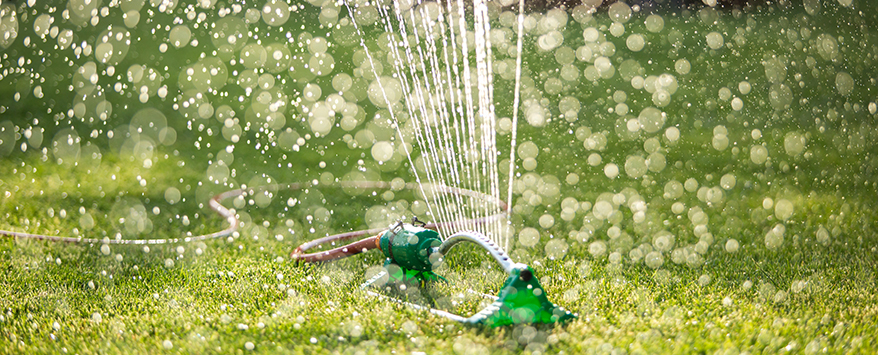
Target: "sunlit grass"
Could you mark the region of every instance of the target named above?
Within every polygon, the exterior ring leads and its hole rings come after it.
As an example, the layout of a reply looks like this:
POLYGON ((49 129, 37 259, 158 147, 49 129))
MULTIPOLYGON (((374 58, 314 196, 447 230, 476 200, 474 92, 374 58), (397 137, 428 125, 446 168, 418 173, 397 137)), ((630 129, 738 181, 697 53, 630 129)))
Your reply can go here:
MULTIPOLYGON (((236 210, 243 225, 233 238, 151 247, 66 244, 2 238, 0 247, 0 353, 417 353, 707 353, 875 353, 878 349, 876 184, 874 74, 874 4, 858 1, 767 2, 749 9, 717 12, 702 6, 662 11, 664 30, 649 30, 647 6, 619 28, 604 11, 585 21, 584 12, 570 12, 558 51, 540 48, 542 14, 534 18, 536 30, 525 38, 523 96, 545 108, 547 125, 519 122, 519 144, 531 141, 533 165, 525 169, 521 153, 511 219, 516 229, 533 228, 538 241, 527 245, 514 233, 510 256, 533 267, 552 301, 580 315, 564 326, 470 327, 369 296, 357 288, 385 261, 378 251, 323 265, 294 265, 288 255, 299 243, 329 234, 371 227, 413 214, 413 193, 352 195, 332 183, 350 177, 415 181, 408 160, 400 153, 379 164, 372 144, 396 142, 396 133, 367 96, 371 70, 361 65, 360 34, 324 26, 323 10, 332 15, 335 2, 302 4, 284 28, 260 20, 260 2, 241 5, 249 45, 288 43, 294 59, 289 69, 251 68, 212 31, 224 12, 181 3, 172 11, 144 10, 137 28, 122 20, 116 1, 90 26, 57 17, 57 30, 76 30, 76 43, 96 47, 106 25, 129 28, 136 39, 126 59, 110 67, 81 48, 57 48, 60 37, 38 34, 35 17, 71 11, 53 4, 3 3, 25 9, 14 46, 2 49, 0 103, 0 229, 70 237, 138 239, 164 239, 219 231, 227 223, 206 207, 207 199, 225 190, 271 183, 318 181, 321 187, 306 191, 275 189, 272 196, 249 196, 224 202, 236 210), (304 98, 305 85, 322 88, 320 99, 338 91, 335 75, 343 73, 352 81, 343 96, 357 111, 327 134, 319 134, 308 114, 315 103, 304 98), (634 76, 672 75, 679 87, 665 107, 631 81, 634 76), (283 94, 285 124, 264 121, 255 74, 283 94), (330 76, 308 71, 311 38, 327 39, 336 65, 330 76), (187 78, 180 66, 223 63, 225 81, 187 78), (627 203, 615 203, 612 216, 594 217, 597 199, 642 199, 647 208, 641 217, 627 203), (649 130, 627 122, 652 105, 662 107, 668 120, 649 130), (626 172, 628 158, 643 158, 657 152, 667 165, 641 175, 626 172), (172 28, 188 28, 199 43, 162 51, 172 28), (676 240, 657 263, 644 261, 663 231, 676 240), (615 75, 598 79, 586 78, 598 55, 616 65, 615 75), (558 60, 585 47, 588 28, 601 37, 585 58, 558 60), (788 109, 778 105, 771 88, 783 82, 792 89, 788 109), (97 68, 97 91, 84 81, 80 69, 97 68), (574 98, 577 117, 567 117, 558 101, 574 98), (140 69, 155 71, 164 81, 132 79, 140 69), (726 48, 706 44, 707 32, 722 35, 726 48), (628 50, 632 34, 647 40, 641 51, 628 50), (75 144, 56 133, 70 129, 84 140, 75 144), (788 134, 808 138, 797 147, 786 147, 788 134), (159 128, 173 128, 177 140, 159 139, 159 128), (768 154, 756 163, 749 151, 764 147, 768 154), (585 132, 602 137, 604 144, 589 146, 585 132), (26 137, 30 128, 45 133, 39 140, 26 137), (620 169, 612 178, 604 169, 611 163, 620 169), (725 130, 728 147, 714 144, 725 130), (680 196, 664 196, 676 182, 680 196), (577 79, 563 66, 572 60, 577 79), (736 179, 734 186, 722 186, 728 175, 736 179), (579 207, 572 213, 564 211, 565 202, 579 207), (159 85, 167 85, 168 96, 158 94, 159 85), (696 223, 699 210, 710 220, 696 223), (681 59, 692 69, 678 70, 681 59)), ((469 316, 485 304, 470 292, 496 294, 506 276, 484 252, 469 245, 456 247, 437 271, 451 282, 407 291, 408 299, 469 316)), ((512 116, 511 22, 491 24, 506 41, 494 41, 494 92, 498 118, 512 116)), ((380 61, 389 58, 381 24, 366 25, 365 44, 380 61)), ((500 174, 508 175, 508 152, 501 148, 500 174)), ((509 147, 510 133, 498 132, 498 147, 509 147)), ((387 62, 382 75, 394 75, 387 62)))
MULTIPOLYGON (((620 264, 591 256, 585 246, 574 244, 561 260, 545 259, 541 244, 533 249, 516 247, 513 256, 533 267, 554 302, 580 314, 578 320, 552 327, 515 327, 494 329, 464 326, 371 297, 356 289, 364 281, 366 269, 383 263, 377 252, 326 265, 296 266, 287 257, 297 243, 309 238, 298 215, 282 210, 281 198, 265 208, 245 208, 255 226, 282 224, 277 218, 294 219, 300 234, 279 240, 245 225, 238 239, 153 247, 148 253, 135 246, 114 246, 106 256, 97 245, 59 244, 27 240, 2 239, 0 289, 2 351, 152 353, 169 347, 172 352, 246 352, 251 345, 254 352, 409 352, 414 351, 472 353, 483 350, 495 352, 537 351, 578 353, 582 352, 675 353, 727 351, 828 353, 874 350, 876 316, 875 252, 864 242, 875 238, 868 227, 864 236, 838 235, 826 247, 803 233, 788 231, 784 247, 768 251, 761 240, 764 229, 743 227, 740 250, 731 254, 715 246, 700 267, 677 265, 667 258, 659 270, 624 261, 620 264)), ((45 163, 24 182, 11 170, 1 175, 3 191, 17 191, 2 203, 3 228, 21 230, 24 219, 30 220, 29 231, 37 233, 68 233, 79 226, 79 205, 98 217, 89 233, 118 230, 120 226, 104 216, 118 195, 161 209, 147 238, 175 237, 187 230, 202 234, 222 227, 221 219, 201 208, 189 192, 186 202, 171 206, 159 192, 199 173, 184 166, 167 175, 159 170, 150 171, 151 182, 143 189, 136 178, 137 168, 124 159, 105 157, 101 164, 90 169, 45 163), (201 215, 187 227, 169 214, 201 215), (52 183, 53 176, 84 187, 78 190, 52 183), (57 217, 60 208, 68 211, 67 219, 57 217), (56 217, 47 217, 47 207, 55 208, 56 217)), ((495 294, 506 276, 475 248, 458 247, 442 270, 451 282, 429 291, 436 304, 467 315, 481 307, 478 298, 456 299, 466 289, 495 294)), ((839 203, 831 195, 807 200, 816 207, 839 203)), ((855 220, 843 220, 841 226, 850 231, 855 220)), ((172 158, 158 164, 177 164, 172 158)))

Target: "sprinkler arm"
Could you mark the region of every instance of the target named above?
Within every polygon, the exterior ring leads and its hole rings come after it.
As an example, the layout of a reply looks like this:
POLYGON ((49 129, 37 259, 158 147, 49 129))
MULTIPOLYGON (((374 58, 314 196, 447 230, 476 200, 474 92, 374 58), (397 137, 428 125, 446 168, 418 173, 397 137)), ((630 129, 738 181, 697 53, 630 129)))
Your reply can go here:
POLYGON ((561 322, 576 318, 576 315, 549 301, 544 290, 530 267, 524 264, 513 262, 506 253, 493 242, 479 232, 465 231, 456 233, 444 241, 439 248, 439 252, 444 255, 454 246, 465 241, 475 243, 487 251, 500 265, 509 276, 505 282, 499 294, 493 303, 474 315, 464 320, 464 322, 478 324, 486 324, 494 327, 508 325, 527 323, 540 323, 545 324, 561 322))
POLYGON ((452 248, 462 242, 469 242, 474 243, 487 251, 500 265, 507 274, 511 274, 516 265, 502 249, 495 243, 481 234, 476 232, 465 231, 454 234, 445 240, 436 251, 443 255, 447 254, 452 248))
POLYGON ((438 232, 402 223, 399 223, 380 236, 379 244, 387 259, 386 264, 397 264, 403 272, 390 275, 385 270, 364 283, 361 287, 370 295, 383 298, 457 321, 472 324, 485 324, 494 327, 507 325, 537 323, 546 324, 562 322, 575 318, 576 315, 549 301, 544 290, 530 267, 520 263, 514 263, 504 251, 492 241, 480 233, 472 231, 459 232, 451 236, 443 242, 439 243, 438 232), (438 261, 460 242, 471 242, 486 250, 500 265, 509 276, 505 282, 499 294, 490 305, 472 316, 466 317, 408 302, 368 290, 368 287, 383 277, 389 276, 393 282, 406 282, 415 277, 422 282, 427 282, 437 278, 430 278, 434 261, 438 261))

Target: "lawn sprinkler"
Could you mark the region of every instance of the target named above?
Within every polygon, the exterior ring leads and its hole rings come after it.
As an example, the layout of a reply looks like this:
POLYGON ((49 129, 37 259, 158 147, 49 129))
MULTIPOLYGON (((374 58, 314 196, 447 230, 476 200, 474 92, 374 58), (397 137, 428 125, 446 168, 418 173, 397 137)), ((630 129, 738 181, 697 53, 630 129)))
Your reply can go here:
POLYGON ((479 232, 473 231, 463 231, 453 234, 443 241, 437 231, 426 227, 432 226, 413 218, 411 223, 398 222, 372 236, 344 246, 323 252, 303 254, 309 249, 321 244, 341 239, 355 232, 323 238, 300 246, 291 255, 295 261, 314 263, 339 259, 372 249, 380 249, 385 257, 384 269, 359 287, 372 296, 388 300, 464 323, 486 325, 494 327, 518 324, 547 324, 563 322, 575 318, 576 315, 550 302, 532 269, 525 264, 513 262, 507 254, 495 243, 479 232), (382 293, 373 291, 375 283, 385 278, 388 283, 403 284, 416 283, 427 286, 435 282, 448 282, 432 270, 452 248, 462 242, 473 243, 487 251, 508 275, 506 280, 497 296, 488 296, 495 301, 472 316, 466 317, 430 307, 413 303, 382 293))

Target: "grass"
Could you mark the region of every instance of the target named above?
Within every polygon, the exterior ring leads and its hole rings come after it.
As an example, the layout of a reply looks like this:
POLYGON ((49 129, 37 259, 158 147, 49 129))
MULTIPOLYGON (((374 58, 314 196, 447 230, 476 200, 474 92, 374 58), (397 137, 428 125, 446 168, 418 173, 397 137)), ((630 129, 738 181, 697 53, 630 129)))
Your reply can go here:
MULTIPOLYGON (((561 260, 547 260, 539 250, 517 247, 513 255, 533 266, 553 301, 580 314, 578 319, 564 325, 507 327, 495 329, 463 326, 438 317, 375 299, 356 289, 368 268, 382 263, 375 253, 321 266, 296 266, 288 261, 288 253, 301 238, 289 233, 283 241, 266 237, 263 223, 287 214, 272 206, 243 209, 252 221, 235 241, 218 240, 190 245, 155 246, 147 253, 134 246, 116 246, 105 256, 97 245, 58 244, 5 238, 0 245, 0 305, 2 311, 0 352, 141 353, 170 352, 236 352, 279 353, 381 353, 398 352, 499 353, 524 351, 558 353, 694 353, 781 352, 830 353, 869 352, 876 348, 876 253, 855 236, 840 236, 828 246, 798 240, 775 252, 744 241, 737 254, 714 249, 700 268, 667 263, 657 271, 640 264, 617 264, 589 255, 586 248, 574 244, 561 260), (792 288, 796 281, 804 281, 803 287, 792 288)), ((200 171, 194 168, 162 173, 181 159, 170 155, 151 170, 148 188, 142 188, 136 178, 137 168, 121 157, 106 156, 98 168, 43 164, 23 182, 16 171, 30 171, 35 155, 18 158, 20 168, 0 174, 3 190, 16 192, 2 201, 3 228, 21 229, 28 219, 32 231, 65 232, 77 227, 80 205, 96 216, 92 233, 123 228, 104 215, 115 200, 149 200, 145 207, 161 207, 148 238, 172 237, 187 229, 198 234, 221 228, 220 218, 203 212, 192 199, 171 206, 157 193, 200 171), (44 207, 69 210, 67 218, 48 217, 44 207), (172 215, 199 215, 188 228, 172 215), (83 187, 65 198, 59 198, 70 183, 83 187), (65 184, 53 184, 53 175, 65 184), (107 172, 118 171, 115 181, 107 172)), ((442 270, 454 287, 434 290, 438 304, 449 305, 459 290, 469 287, 495 294, 504 277, 491 260, 472 248, 462 248, 442 270)), ((479 308, 473 300, 463 302, 456 310, 465 313, 479 308)), ((298 219, 293 230, 306 235, 298 219)))
MULTIPOLYGON (((653 32, 644 27, 648 9, 633 14, 622 36, 610 35, 611 19, 602 11, 582 25, 572 14, 562 32, 569 50, 586 46, 583 29, 597 27, 617 74, 592 81, 584 77, 595 58, 574 61, 580 77, 551 90, 545 84, 560 78, 562 60, 538 47, 536 33, 525 42, 523 97, 540 103, 553 120, 543 128, 520 123, 519 142, 531 141, 538 147, 537 167, 520 171, 511 220, 518 229, 541 226, 543 216, 554 216, 534 246, 524 246, 515 235, 510 256, 533 267, 552 301, 579 314, 578 319, 559 326, 471 327, 368 296, 357 288, 384 260, 375 252, 323 265, 294 265, 288 255, 300 243, 330 233, 362 229, 413 214, 415 197, 404 191, 355 195, 332 186, 231 200, 243 224, 235 238, 149 247, 66 244, 0 238, 0 353, 459 353, 741 354, 748 353, 875 353, 878 349, 878 225, 874 96, 875 14, 863 0, 850 7, 824 1, 818 10, 782 1, 738 11, 691 10, 662 12, 665 30, 653 32), (633 87, 631 76, 673 74, 679 84, 661 130, 629 132, 626 123, 654 103, 651 93, 633 87), (656 235, 665 230, 675 236, 675 249, 663 253, 664 263, 655 270, 629 250, 653 251, 656 235), (639 223, 628 204, 617 204, 613 218, 595 218, 593 205, 617 197, 643 200, 648 208, 639 223), (624 168, 628 157, 646 157, 653 152, 663 153, 666 168, 631 177, 624 168), (793 97, 788 108, 770 96, 778 75, 769 73, 768 59, 777 59, 793 97), (575 121, 562 120, 558 101, 571 95, 582 105, 575 121), (663 197, 669 182, 697 181, 697 186, 674 198, 663 197), (786 228, 780 246, 768 248, 766 235, 779 224, 786 228), (625 40, 636 32, 648 41, 642 52, 629 51, 625 40), (789 132, 808 138, 803 152, 784 146, 789 132), (715 50, 705 47, 705 33, 721 33, 727 45, 715 50), (749 149, 762 145, 770 152, 766 163, 753 163, 749 149), (593 149, 584 144, 587 132, 602 135, 607 145, 593 149), (848 92, 838 88, 839 72, 846 72, 857 84, 848 92), (715 148, 716 130, 727 130, 728 148, 715 148), (724 89, 745 103, 739 112, 720 93, 724 89), (785 199, 796 208, 783 218, 774 206, 785 199), (709 237, 694 222, 698 210, 706 214, 709 237), (737 178, 735 187, 718 189, 726 173, 737 178), (572 202, 581 207, 567 220, 562 206, 572 202), (603 169, 610 162, 622 173, 610 179, 603 169), (681 139, 671 142, 664 129, 677 128, 681 139), (674 66, 686 58, 692 70, 685 74, 674 66), (719 200, 704 197, 710 188, 723 192, 719 200), (733 253, 725 247, 732 239, 741 246, 733 253), (743 81, 753 86, 749 94, 737 88, 743 81), (630 112, 619 113, 617 100, 624 101, 630 112), (600 164, 587 163, 591 154, 600 154, 600 164)), ((166 13, 145 7, 127 57, 112 68, 97 64, 99 90, 71 91, 81 66, 95 57, 56 47, 57 38, 32 36, 34 17, 65 8, 41 3, 21 18, 19 38, 2 52, 0 86, 0 213, 0 229, 92 238, 172 238, 220 231, 225 222, 204 206, 208 198, 227 189, 278 182, 360 179, 414 181, 406 159, 398 154, 382 165, 372 159, 370 145, 396 136, 367 98, 368 81, 356 75, 363 52, 346 29, 329 29, 312 21, 322 10, 304 3, 285 26, 272 27, 258 20, 249 24, 250 43, 290 42, 292 68, 273 76, 275 93, 287 95, 284 126, 275 127, 250 109, 257 104, 247 85, 235 48, 214 48, 209 27, 222 11, 206 11, 205 26, 195 7, 180 5, 166 13), (302 96, 307 82, 321 86, 324 97, 335 90, 333 76, 317 76, 303 67, 312 54, 304 43, 315 35, 328 37, 338 73, 354 74, 353 88, 345 96, 358 121, 350 131, 337 128, 326 136, 313 135, 302 96), (222 61, 230 80, 209 89, 186 81, 180 65, 222 61), (156 51, 180 20, 203 45, 156 51), (159 97, 155 82, 132 83, 126 72, 136 63, 161 73, 170 95, 159 97), (80 158, 57 163, 74 141, 56 134, 70 129, 78 133, 80 158), (151 84, 148 103, 139 102, 140 89, 151 84), (104 98, 113 105, 109 117, 100 117, 104 98), (71 109, 84 100, 85 114, 71 109), (44 97, 33 91, 39 81, 44 97)), ((457 247, 439 272, 452 283, 409 292, 413 299, 424 295, 448 311, 470 314, 484 305, 478 299, 459 296, 466 288, 495 295, 505 277, 492 260, 471 246, 457 247)), ((76 29, 76 42, 94 45, 108 24, 128 28, 117 5, 109 5, 109 14, 90 27, 57 18, 60 29, 76 29)), ((495 74, 495 102, 512 102, 511 78, 495 74)), ((366 43, 376 58, 386 58, 385 37, 367 34, 366 43)), ((511 116, 511 105, 498 104, 498 117, 511 116)), ((496 64, 509 59, 507 50, 494 50, 496 64)), ((509 135, 498 135, 498 147, 508 147, 509 135)))

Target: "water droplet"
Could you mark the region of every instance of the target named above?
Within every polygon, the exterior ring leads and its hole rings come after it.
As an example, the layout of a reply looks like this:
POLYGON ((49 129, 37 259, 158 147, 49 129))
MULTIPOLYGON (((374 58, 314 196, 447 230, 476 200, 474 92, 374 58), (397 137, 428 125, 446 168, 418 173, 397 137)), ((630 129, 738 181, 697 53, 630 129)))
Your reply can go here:
POLYGON ((539 231, 531 227, 527 227, 522 230, 519 234, 519 242, 524 246, 528 247, 532 247, 536 245, 539 241, 540 237, 539 231))
POLYGON ((785 227, 781 224, 776 224, 765 236, 765 244, 768 249, 773 250, 777 250, 783 245, 784 239, 785 227))
POLYGON ((591 166, 597 166, 601 163, 602 159, 601 155, 598 153, 593 153, 588 156, 588 157, 586 161, 591 166))
POLYGON ((817 232, 816 233, 816 237, 817 241, 823 245, 828 245, 830 241, 830 234, 828 230, 822 225, 820 225, 817 232))
POLYGON ((767 159, 769 154, 767 148, 763 145, 752 145, 750 151, 750 160, 755 164, 760 164, 760 165, 765 163, 767 159))
POLYGON ((607 12, 610 18, 617 23, 621 22, 622 23, 627 22, 630 18, 632 11, 628 5, 623 2, 616 2, 608 7, 607 12))
POLYGON ((855 82, 851 75, 845 72, 838 72, 836 76, 835 82, 836 88, 838 93, 843 96, 847 96, 854 90, 855 86, 855 82))
POLYGON ((735 175, 731 173, 727 173, 722 176, 720 180, 720 185, 722 188, 726 190, 730 190, 734 188, 736 184, 736 177, 735 175))
POLYGON ((639 156, 629 156, 626 160, 625 166, 624 166, 626 174, 630 177, 635 178, 640 178, 647 172, 647 168, 646 161, 643 157, 639 156))
POLYGON ((775 208, 775 215, 779 220, 785 221, 792 217, 794 210, 794 206, 792 202, 786 199, 781 199, 776 202, 775 208))
POLYGON ((664 20, 660 15, 656 14, 652 14, 647 17, 644 22, 646 29, 651 32, 656 33, 661 32, 664 26, 664 20))
POLYGON ((687 59, 683 58, 682 59, 678 59, 675 63, 675 70, 678 74, 683 75, 690 73, 691 67, 690 63, 687 59))
POLYGON ((728 239, 725 245, 725 250, 730 253, 734 253, 738 251, 739 249, 739 242, 735 239, 728 239))
POLYGON ((738 91, 743 95, 747 95, 751 90, 751 86, 749 82, 745 81, 741 81, 738 85, 738 91))
POLYGON ((653 241, 653 245, 658 251, 667 252, 672 250, 674 245, 675 240, 675 236, 666 231, 661 231, 655 235, 653 241))
POLYGON ((563 258, 566 254, 568 250, 568 246, 567 242, 562 239, 556 238, 546 243, 545 250, 547 257, 554 260, 563 258))
POLYGON ((286 1, 274 0, 268 0, 262 8, 262 20, 270 26, 280 26, 287 22, 290 16, 290 7, 286 1))
POLYGON ((619 22, 615 22, 609 26, 609 33, 615 37, 618 37, 623 35, 625 31, 625 27, 623 23, 619 22))
POLYGON ((734 111, 739 111, 743 109, 743 108, 744 103, 743 102, 740 98, 736 97, 734 98, 733 98, 731 102, 731 106, 734 111))
POLYGON ((186 46, 189 42, 191 38, 191 30, 185 25, 178 25, 173 27, 169 33, 169 39, 172 45, 178 48, 186 46))
POLYGON ((793 101, 793 95, 792 91, 788 85, 782 83, 780 84, 775 84, 770 87, 768 96, 769 102, 774 109, 779 110, 785 110, 789 108, 793 101))
MULTIPOLYGON (((643 130, 649 133, 654 133, 659 131, 663 126, 666 120, 666 116, 664 112, 654 107, 647 107, 641 111, 638 117, 638 120, 643 130)), ((670 94, 663 90, 663 95, 667 95, 668 103, 670 99, 670 94)), ((672 139, 668 136, 669 140, 675 141, 677 139, 672 139)), ((677 137, 679 137, 679 133, 677 130, 677 137)))
POLYGON ((384 162, 390 160, 394 152, 392 143, 385 141, 381 141, 374 144, 371 149, 371 154, 374 159, 379 162, 384 162))
POLYGON ((604 171, 605 174, 608 178, 613 179, 617 177, 619 173, 619 169, 617 165, 613 163, 610 163, 606 165, 605 164, 604 171))
POLYGON ((717 50, 723 47, 724 43, 724 39, 721 33, 715 32, 711 32, 706 35, 706 40, 708 47, 712 49, 717 50))
POLYGON ((544 229, 548 229, 555 225, 555 220, 553 216, 548 214, 544 214, 539 218, 539 222, 540 226, 544 229))
POLYGON ((639 34, 632 34, 627 38, 626 43, 627 48, 633 52, 637 52, 641 51, 644 47, 646 42, 643 36, 639 34))
POLYGON ((734 304, 733 300, 728 296, 727 296, 723 298, 722 303, 724 307, 732 307, 734 304))
POLYGON ((647 253, 644 259, 644 263, 649 267, 653 269, 657 269, 661 267, 664 262, 664 258, 661 252, 655 251, 647 253))
POLYGON ((595 258, 599 258, 601 257, 606 253, 607 249, 606 243, 602 241, 595 241, 590 244, 588 250, 591 255, 595 258))
POLYGON ((538 47, 544 51, 550 51, 554 49, 563 43, 563 35, 558 31, 553 30, 548 33, 542 35, 537 39, 537 43, 538 47))
POLYGON ((699 285, 703 287, 709 285, 712 280, 711 276, 707 274, 702 274, 698 279, 697 281, 699 285))
POLYGON ((695 192, 698 188, 699 184, 698 181, 694 178, 688 178, 684 183, 684 187, 686 191, 691 192, 695 192))
POLYGON ((725 150, 728 146, 729 144, 729 140, 727 136, 725 135, 714 135, 712 139, 712 147, 717 150, 721 151, 725 150))

